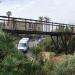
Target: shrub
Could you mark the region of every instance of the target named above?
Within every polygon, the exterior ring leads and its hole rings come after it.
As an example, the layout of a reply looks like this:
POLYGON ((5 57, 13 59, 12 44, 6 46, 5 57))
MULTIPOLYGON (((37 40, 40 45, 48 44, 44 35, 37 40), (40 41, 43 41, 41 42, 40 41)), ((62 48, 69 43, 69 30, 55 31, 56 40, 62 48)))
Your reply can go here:
POLYGON ((72 55, 68 56, 68 59, 57 65, 53 71, 52 70, 52 75, 75 75, 75 56, 70 56, 72 55))
POLYGON ((38 45, 37 47, 33 47, 32 50, 33 55, 37 56, 41 51, 41 49, 38 45))
MULTIPOLYGON (((58 63, 54 63, 50 60, 51 61, 47 61, 47 60, 42 63, 39 58, 39 60, 36 59, 41 51, 43 51, 49 48, 46 46, 49 46, 51 43, 52 42, 48 40, 44 40, 44 42, 36 47, 33 47, 32 50, 33 56, 34 54, 33 60, 30 60, 24 57, 25 56, 21 53, 23 52, 18 51, 15 47, 14 38, 13 38, 8 34, 1 31, 0 32, 0 53, 1 51, 0 56, 0 58, 4 58, 0 60, 0 75, 75 75, 75 53, 72 57, 72 55, 67 55, 67 60, 62 62, 63 63, 56 64, 58 63)), ((50 53, 51 58, 52 56, 56 56, 55 55, 54 53, 50 53)))
POLYGON ((3 59, 6 55, 11 53, 15 51, 16 47, 15 46, 15 41, 14 37, 13 37, 9 34, 2 31, 0 31, 0 59, 3 59))
POLYGON ((51 37, 48 37, 42 41, 38 46, 40 47, 42 51, 50 51, 51 49, 51 44, 52 42, 51 37))
MULTIPOLYGON (((23 74, 29 75, 29 74, 31 71, 30 72, 31 68, 31 62, 23 58, 22 59, 18 58, 19 56, 19 55, 16 57, 9 55, 6 57, 5 58, 2 62, 2 69, 1 74, 4 75, 25 75, 23 74)), ((20 56, 21 58, 21 55, 20 56)))

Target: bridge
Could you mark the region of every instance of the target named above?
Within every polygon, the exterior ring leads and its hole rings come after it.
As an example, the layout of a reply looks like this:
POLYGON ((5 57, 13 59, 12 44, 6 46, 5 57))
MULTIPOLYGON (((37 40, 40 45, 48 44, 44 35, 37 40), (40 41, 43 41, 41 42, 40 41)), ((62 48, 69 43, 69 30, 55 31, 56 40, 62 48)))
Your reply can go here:
POLYGON ((56 49, 58 49, 59 45, 59 41, 60 43, 59 38, 61 38, 63 44, 65 48, 65 50, 67 55, 67 47, 68 49, 67 44, 67 39, 66 38, 69 37, 70 37, 69 40, 71 40, 71 36, 75 35, 75 25, 70 24, 58 23, 45 21, 37 20, 30 19, 18 18, 14 17, 0 16, 0 29, 5 30, 3 31, 9 32, 15 34, 36 34, 40 35, 38 34, 45 35, 50 35, 52 40, 53 40, 54 46, 55 44, 56 49), (55 42, 54 38, 53 38, 55 35, 57 42, 55 42), (63 37, 65 37, 65 40, 64 39, 63 37))
POLYGON ((13 32, 19 34, 37 34, 50 35, 54 35, 54 36, 63 34, 64 35, 68 34, 69 35, 70 34, 75 35, 75 29, 74 31, 75 25, 60 23, 50 22, 38 20, 29 19, 19 18, 14 17, 0 16, 0 28, 7 31, 8 32, 13 32), (69 28, 72 32, 73 33, 70 32, 62 31, 62 29, 66 29, 69 28), (61 27, 61 31, 60 29, 61 27))

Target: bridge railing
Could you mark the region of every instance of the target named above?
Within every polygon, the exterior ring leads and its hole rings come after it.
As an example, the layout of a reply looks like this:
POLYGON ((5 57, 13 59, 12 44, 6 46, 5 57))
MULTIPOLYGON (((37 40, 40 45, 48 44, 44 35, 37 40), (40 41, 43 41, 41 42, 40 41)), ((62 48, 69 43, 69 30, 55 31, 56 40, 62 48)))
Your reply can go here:
POLYGON ((75 30, 75 25, 67 24, 59 23, 49 22, 37 20, 30 19, 18 18, 12 17, 0 16, 0 27, 1 29, 14 30, 19 30, 30 31, 34 31, 47 32, 66 32, 68 30, 74 32, 75 32, 74 28, 75 30))

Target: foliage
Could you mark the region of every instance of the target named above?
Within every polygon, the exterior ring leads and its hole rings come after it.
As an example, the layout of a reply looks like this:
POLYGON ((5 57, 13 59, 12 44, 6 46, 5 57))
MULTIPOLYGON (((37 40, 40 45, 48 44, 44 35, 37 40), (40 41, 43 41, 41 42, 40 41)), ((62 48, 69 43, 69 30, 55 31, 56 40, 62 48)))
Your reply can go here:
MULTIPOLYGON (((75 75, 75 53, 72 57, 72 55, 68 55, 66 59, 68 60, 61 62, 63 63, 56 64, 58 63, 53 63, 51 60, 49 61, 42 62, 44 63, 42 65, 41 62, 36 59, 36 57, 32 57, 34 58, 31 60, 27 59, 29 58, 24 57, 24 55, 19 51, 15 48, 14 38, 13 38, 8 34, 1 31, 0 32, 0 51, 3 51, 0 53, 0 57, 2 55, 3 58, 0 63, 0 75, 75 75)), ((33 54, 38 57, 37 55, 42 51, 41 48, 45 46, 44 50, 45 48, 46 50, 46 46, 49 46, 51 44, 51 40, 49 41, 50 38, 46 38, 49 40, 44 40, 44 43, 40 45, 35 48, 32 49, 33 54)), ((53 55, 52 53, 51 55, 53 55)))
POLYGON ((43 66, 42 68, 46 74, 47 75, 50 73, 51 73, 51 72, 54 68, 55 66, 53 62, 51 61, 46 61, 43 66))
MULTIPOLYGON (((56 37, 53 37, 55 43, 53 44, 54 50, 53 51, 57 52, 55 53, 60 53, 65 52, 67 54, 73 54, 74 53, 75 45, 75 36, 69 35, 63 35, 63 33, 60 35, 62 36, 58 36, 58 46, 57 43, 56 37), (65 42, 66 40, 66 44, 65 42)), ((68 27, 70 26, 64 27, 61 25, 54 31, 59 32, 64 32, 72 33, 72 28, 68 27)))
POLYGON ((70 55, 67 55, 67 56, 66 60, 61 63, 56 65, 55 69, 51 72, 51 75, 75 75, 75 54, 74 56, 70 55))
POLYGON ((43 16, 39 16, 38 18, 40 22, 41 21, 50 22, 51 20, 52 19, 46 16, 44 18, 43 16))
POLYGON ((43 51, 50 51, 51 50, 51 46, 52 42, 51 37, 48 37, 46 38, 38 45, 41 49, 43 51))
POLYGON ((0 31, 0 59, 3 59, 5 55, 6 56, 8 54, 13 53, 11 52, 15 52, 16 47, 15 46, 15 39, 14 39, 12 35, 11 37, 11 35, 6 33, 2 31, 0 31))
POLYGON ((68 46, 69 50, 67 51, 71 54, 73 54, 75 50, 75 36, 73 36, 69 42, 68 46))
POLYGON ((41 49, 38 45, 37 47, 33 47, 32 50, 33 55, 37 56, 41 51, 41 49))

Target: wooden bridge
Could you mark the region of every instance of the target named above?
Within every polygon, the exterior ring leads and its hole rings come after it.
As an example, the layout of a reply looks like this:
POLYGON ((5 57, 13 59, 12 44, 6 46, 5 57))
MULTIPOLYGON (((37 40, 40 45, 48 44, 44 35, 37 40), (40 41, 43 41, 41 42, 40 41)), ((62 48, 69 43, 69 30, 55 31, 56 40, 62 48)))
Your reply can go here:
POLYGON ((28 19, 20 18, 12 17, 0 16, 0 28, 8 32, 13 32, 19 34, 36 34, 51 35, 55 36, 58 35, 62 35, 60 34, 64 35, 68 34, 67 35, 73 34, 71 35, 75 35, 74 31, 75 32, 74 28, 75 30, 75 25, 68 24, 58 23, 44 21, 38 20, 28 19), (67 27, 70 31, 71 32, 64 31, 64 28, 66 31, 67 27))
POLYGON ((57 50, 59 47, 59 41, 60 43, 59 39, 60 37, 63 44, 65 49, 65 51, 66 55, 68 50, 67 39, 66 38, 69 37, 70 37, 69 40, 71 40, 71 36, 75 35, 75 25, 60 23, 50 22, 46 21, 36 20, 30 19, 18 18, 14 17, 0 16, 0 28, 5 31, 15 34, 37 34, 46 35, 50 35, 52 40, 53 40, 53 42, 57 50), (56 39, 57 42, 56 43, 53 37, 54 37, 55 35, 56 39), (65 37, 65 40, 64 39, 63 37, 65 37))

